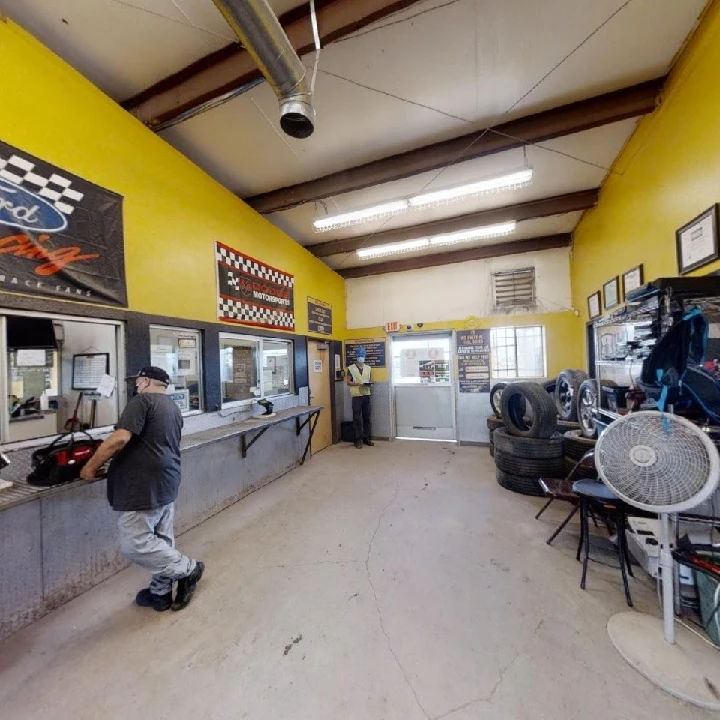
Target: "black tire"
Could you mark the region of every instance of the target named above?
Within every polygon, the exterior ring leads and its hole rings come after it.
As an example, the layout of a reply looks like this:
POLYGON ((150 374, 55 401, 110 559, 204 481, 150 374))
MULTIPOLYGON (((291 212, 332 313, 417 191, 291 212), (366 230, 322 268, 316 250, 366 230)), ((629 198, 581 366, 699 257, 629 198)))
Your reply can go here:
POLYGON ((587 378, 587 374, 581 370, 564 369, 558 376, 554 396, 558 416, 561 420, 572 421, 577 420, 577 410, 576 403, 577 393, 583 381, 587 378))
POLYGON ((534 383, 513 383, 504 389, 501 400, 501 413, 506 427, 511 435, 529 438, 550 438, 556 430, 556 411, 552 399, 542 386, 534 383), (532 412, 532 420, 526 417, 528 405, 532 412))
POLYGON ((490 391, 490 401, 491 407, 496 416, 501 414, 501 399, 502 391, 507 387, 508 383, 501 383, 503 382, 494 384, 490 391))
POLYGON ((557 383, 557 379, 555 378, 542 383, 542 385, 546 391, 554 397, 555 388, 557 383))
POLYGON ((518 458, 535 459, 551 459, 563 457, 564 438, 560 436, 547 439, 537 439, 511 436, 506 428, 499 428, 493 434, 493 442, 497 451, 512 455, 518 458))
POLYGON ((491 457, 494 457, 495 451, 494 445, 492 443, 489 447, 489 449, 491 457))
POLYGON ((496 478, 501 487, 516 493, 531 496, 540 497, 544 495, 536 479, 517 476, 503 471, 497 467, 496 472, 496 478))
POLYGON ((563 434, 569 431, 581 429, 580 425, 576 422, 570 421, 558 420, 557 423, 557 431, 563 434))
POLYGON ((505 424, 501 417, 493 416, 487 417, 487 427, 490 432, 492 443, 492 435, 496 429, 505 427, 505 424))
POLYGON ((585 438, 582 433, 582 430, 573 430, 565 433, 565 437, 564 450, 566 457, 573 459, 576 461, 580 460, 587 451, 594 449, 596 441, 592 439, 585 438))
POLYGON ((506 472, 517 476, 533 478, 550 477, 565 477, 565 462, 563 456, 552 458, 538 458, 534 459, 520 458, 496 448, 494 456, 495 462, 497 467, 506 472))
MULTIPOLYGON (((596 479, 598 475, 597 471, 593 469, 579 466, 572 479, 596 479)), ((566 476, 568 476, 575 467, 578 461, 572 458, 566 457, 565 462, 566 476)))
POLYGON ((588 378, 581 384, 576 397, 576 416, 580 425, 580 429, 584 437, 591 439, 596 437, 597 431, 594 412, 594 409, 599 407, 599 388, 597 380, 588 378))

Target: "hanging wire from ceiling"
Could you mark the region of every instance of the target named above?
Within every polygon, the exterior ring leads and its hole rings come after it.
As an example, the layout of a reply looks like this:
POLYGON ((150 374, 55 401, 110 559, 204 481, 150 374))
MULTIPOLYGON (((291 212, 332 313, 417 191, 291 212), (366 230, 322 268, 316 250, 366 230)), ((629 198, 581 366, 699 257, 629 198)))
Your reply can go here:
MULTIPOLYGON (((626 0, 599 25, 571 50, 567 53, 527 91, 502 114, 499 119, 501 119, 509 114, 556 71, 635 0, 626 0)), ((445 172, 459 161, 465 154, 469 150, 492 130, 487 128, 482 131, 446 165, 434 174, 432 178, 424 185, 420 192, 422 192, 445 172)), ((391 218, 388 218, 362 242, 358 249, 365 247, 387 224, 391 218)), ((335 268, 336 271, 343 268, 352 256, 349 252, 335 268)))
POLYGON ((218 37, 230 43, 237 43, 237 38, 217 32, 193 23, 185 11, 181 8, 172 0, 176 8, 187 18, 188 22, 184 22, 176 18, 145 7, 139 6, 125 0, 110 0, 119 5, 164 19, 196 30, 205 33, 218 37))

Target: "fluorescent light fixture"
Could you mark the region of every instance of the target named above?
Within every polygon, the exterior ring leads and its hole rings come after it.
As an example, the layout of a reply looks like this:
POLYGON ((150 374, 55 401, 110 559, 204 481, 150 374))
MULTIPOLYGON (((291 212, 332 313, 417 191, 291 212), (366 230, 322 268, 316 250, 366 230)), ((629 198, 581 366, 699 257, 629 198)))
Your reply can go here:
POLYGON ((450 245, 478 239, 485 239, 510 235, 516 231, 516 221, 509 222, 480 227, 469 230, 439 235, 433 237, 392 243, 360 249, 356 251, 359 258, 363 259, 380 257, 410 252, 432 246, 450 245))
POLYGON ((511 221, 504 223, 496 224, 477 228, 465 231, 461 231, 435 236, 429 239, 431 246, 448 245, 465 242, 478 239, 485 239, 509 235, 515 232, 516 228, 516 221, 511 221))
POLYGON ((517 189, 532 183, 533 171, 530 167, 507 174, 463 185, 425 193, 411 197, 408 201, 413 208, 419 208, 431 205, 446 203, 462 199, 469 196, 509 189, 517 189))
POLYGON ((408 200, 401 199, 373 206, 363 209, 317 219, 313 223, 315 230, 321 232, 336 228, 357 224, 403 212, 408 209, 408 200))
POLYGON ((379 257, 407 252, 423 248, 429 246, 429 241, 426 237, 421 239, 411 240, 364 248, 356 250, 358 257, 363 259, 379 257))

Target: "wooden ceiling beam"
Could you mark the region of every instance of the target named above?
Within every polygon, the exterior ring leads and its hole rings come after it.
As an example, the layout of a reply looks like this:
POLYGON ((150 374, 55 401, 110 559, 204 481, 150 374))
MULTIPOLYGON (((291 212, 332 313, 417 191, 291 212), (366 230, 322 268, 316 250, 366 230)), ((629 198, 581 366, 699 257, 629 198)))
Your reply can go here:
MULTIPOLYGON (((249 53, 238 43, 233 43, 206 56, 121 103, 123 107, 148 126, 157 131, 188 119, 199 113, 223 103, 250 89, 264 79, 249 53)), ((325 46, 390 15, 416 4, 420 0, 316 0, 316 9, 321 45, 325 46)), ((312 32, 310 6, 309 2, 282 15, 279 19, 291 43, 299 55, 313 51, 315 46, 312 32)))
POLYGON ((318 259, 338 254, 353 252, 361 248, 467 230, 488 225, 512 221, 517 222, 590 209, 597 204, 600 190, 596 188, 508 206, 486 210, 433 222, 380 232, 373 235, 342 239, 306 246, 318 259))
POLYGON ((651 113, 656 107, 666 78, 662 77, 644 83, 540 112, 499 125, 485 132, 477 130, 459 137, 418 148, 334 173, 323 177, 249 197, 245 201, 259 212, 265 214, 288 209, 303 204, 436 170, 457 162, 462 162, 510 150, 524 145, 545 141, 651 113))
POLYGON ((395 260, 336 270, 345 279, 412 270, 470 261, 545 250, 570 246, 572 239, 571 233, 555 235, 482 246, 463 250, 416 257, 407 257, 395 260))

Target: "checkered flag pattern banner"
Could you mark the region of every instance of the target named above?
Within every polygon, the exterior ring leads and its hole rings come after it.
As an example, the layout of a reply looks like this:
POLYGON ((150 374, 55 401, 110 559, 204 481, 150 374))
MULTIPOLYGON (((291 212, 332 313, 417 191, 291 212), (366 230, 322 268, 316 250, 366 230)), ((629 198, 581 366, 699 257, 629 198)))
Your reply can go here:
POLYGON ((263 308, 256 305, 221 297, 219 301, 219 318, 225 320, 290 330, 294 330, 295 326, 294 314, 282 311, 263 308))
POLYGON ((267 266, 257 261, 247 257, 237 252, 218 243, 216 247, 217 260, 226 265, 263 280, 267 280, 276 284, 290 288, 294 288, 294 276, 267 266))
POLYGON ((35 164, 17 155, 12 155, 7 159, 0 157, 0 178, 19 186, 24 187, 51 202, 57 210, 68 216, 74 212, 76 206, 70 203, 79 203, 85 195, 71 188, 72 180, 53 172, 48 178, 35 172, 35 164))
POLYGON ((220 243, 216 243, 216 258, 218 273, 218 319, 226 321, 291 331, 295 330, 294 307, 294 276, 250 258, 220 243))

